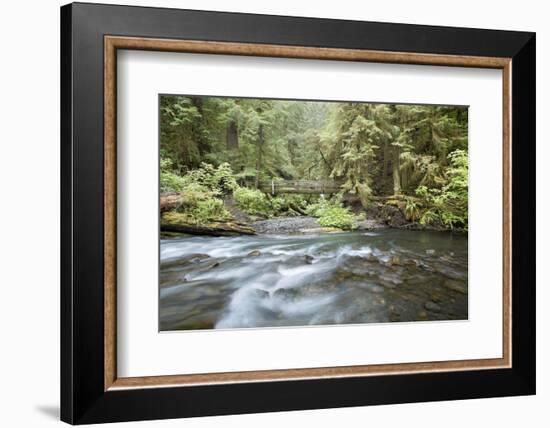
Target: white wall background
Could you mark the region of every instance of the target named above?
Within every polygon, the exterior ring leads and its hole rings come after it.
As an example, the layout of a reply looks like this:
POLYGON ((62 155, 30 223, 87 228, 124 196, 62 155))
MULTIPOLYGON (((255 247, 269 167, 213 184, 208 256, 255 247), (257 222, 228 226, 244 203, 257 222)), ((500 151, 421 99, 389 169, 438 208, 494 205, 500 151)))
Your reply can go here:
MULTIPOLYGON (((0 338, 0 422, 7 427, 44 427, 58 425, 59 387, 59 67, 59 7, 63 2, 56 0, 28 0, 23 2, 5 2, 0 9, 0 29, 2 42, 0 76, 0 258, 0 338)), ((497 426, 501 428, 523 426, 545 426, 550 418, 544 406, 550 404, 550 369, 547 364, 550 353, 550 319, 545 303, 550 297, 548 286, 550 280, 549 251, 545 243, 550 238, 545 220, 550 204, 544 197, 550 188, 550 171, 542 162, 550 156, 549 133, 542 125, 550 113, 545 97, 549 96, 549 74, 550 28, 547 22, 548 13, 542 0, 492 1, 464 0, 447 4, 434 0, 377 2, 282 0, 263 2, 240 0, 165 0, 119 1, 127 4, 348 19, 537 31, 537 121, 538 235, 537 244, 538 316, 538 396, 341 409, 145 422, 140 426, 177 427, 228 427, 335 426, 348 427, 381 426, 434 427, 497 426)), ((133 422, 124 426, 139 426, 133 422)))

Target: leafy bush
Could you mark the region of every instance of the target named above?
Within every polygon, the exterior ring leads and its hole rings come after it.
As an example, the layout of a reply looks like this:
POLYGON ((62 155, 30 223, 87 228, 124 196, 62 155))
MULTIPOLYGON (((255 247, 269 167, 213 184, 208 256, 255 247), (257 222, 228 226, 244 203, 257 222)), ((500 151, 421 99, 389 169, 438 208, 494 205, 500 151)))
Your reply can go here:
POLYGON ((468 156, 466 151, 462 150, 454 150, 448 157, 450 164, 445 170, 446 182, 441 188, 428 188, 425 186, 419 186, 416 190, 416 194, 424 200, 428 208, 419 219, 421 224, 441 225, 448 228, 453 229, 457 228, 467 230, 468 228, 468 156))
POLYGON ((172 165, 172 161, 168 159, 161 159, 160 164, 160 188, 161 192, 165 193, 172 192, 181 192, 186 182, 184 178, 178 175, 171 171, 172 165))
POLYGON ((252 215, 269 216, 273 214, 273 208, 271 203, 267 196, 261 191, 244 187, 238 187, 233 194, 235 202, 239 208, 248 214, 252 215))
POLYGON ((160 166, 160 182, 161 192, 176 192, 181 194, 182 201, 176 212, 165 213, 163 218, 169 221, 176 221, 193 224, 207 223, 213 221, 223 221, 231 219, 231 215, 225 208, 221 196, 231 191, 237 186, 230 167, 227 163, 215 167, 209 164, 203 163, 200 168, 190 171, 184 176, 177 175, 172 169, 172 162, 168 159, 161 159, 160 166))
POLYGON ((222 200, 206 196, 204 198, 191 201, 190 200, 186 200, 179 211, 171 211, 163 214, 163 219, 169 222, 195 224, 201 224, 216 221, 225 221, 231 219, 231 215, 225 208, 222 200))
POLYGON ((269 198, 271 204, 273 215, 279 214, 298 215, 305 213, 308 203, 304 197, 300 195, 284 194, 269 198))
POLYGON ((186 183, 194 183, 202 185, 209 189, 211 191, 221 195, 230 193, 238 187, 235 177, 232 171, 231 166, 227 163, 223 163, 216 167, 208 163, 202 162, 199 168, 188 172, 184 178, 186 183))
POLYGON ((320 225, 326 227, 335 227, 344 230, 350 230, 356 228, 355 217, 347 208, 339 207, 333 207, 323 211, 321 215, 317 220, 320 225))
POLYGON ((298 215, 306 212, 307 202, 305 198, 300 195, 279 195, 272 197, 258 190, 244 187, 239 187, 232 192, 236 203, 239 208, 248 214, 266 217, 278 215, 298 215))
POLYGON ((324 198, 321 198, 318 203, 310 205, 306 210, 307 214, 318 218, 318 222, 321 226, 328 227, 334 227, 346 230, 351 230, 357 227, 355 220, 357 220, 348 208, 344 208, 339 200, 328 200, 324 198))
POLYGON ((417 221, 420 217, 420 205, 417 201, 412 198, 407 197, 405 201, 405 215, 408 221, 417 221))
POLYGON ((324 198, 320 198, 318 202, 310 205, 306 208, 306 213, 309 215, 316 217, 320 217, 324 211, 330 209, 330 208, 335 206, 339 206, 339 204, 336 204, 324 198))

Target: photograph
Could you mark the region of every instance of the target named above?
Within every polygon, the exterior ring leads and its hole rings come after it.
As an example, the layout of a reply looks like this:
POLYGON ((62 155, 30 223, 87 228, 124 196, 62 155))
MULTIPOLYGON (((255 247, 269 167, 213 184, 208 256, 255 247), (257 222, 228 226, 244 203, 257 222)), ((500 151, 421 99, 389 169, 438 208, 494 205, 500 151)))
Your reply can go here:
POLYGON ((160 222, 159 331, 276 327, 451 320, 468 320, 468 107, 333 101, 240 98, 163 94, 159 95, 160 222))

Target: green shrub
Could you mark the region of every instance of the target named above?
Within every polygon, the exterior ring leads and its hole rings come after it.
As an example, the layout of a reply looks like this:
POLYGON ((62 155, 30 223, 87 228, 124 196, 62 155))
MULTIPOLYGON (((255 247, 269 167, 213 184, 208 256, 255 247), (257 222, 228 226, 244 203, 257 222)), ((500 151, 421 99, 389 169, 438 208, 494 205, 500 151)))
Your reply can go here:
POLYGON ((231 219, 231 215, 225 208, 221 196, 231 191, 237 186, 230 167, 227 163, 215 167, 209 164, 203 163, 200 168, 190 171, 183 176, 177 175, 172 169, 172 164, 170 160, 161 158, 160 167, 160 182, 161 192, 177 192, 181 194, 182 201, 176 212, 164 213, 163 218, 169 221, 177 221, 192 224, 197 224, 215 221, 225 221, 231 219))
POLYGON ((297 215, 305 213, 308 204, 305 198, 300 195, 285 194, 272 197, 268 197, 271 204, 273 214, 284 214, 297 215))
POLYGON ((188 183, 194 183, 202 185, 209 189, 209 190, 218 194, 227 194, 235 190, 238 186, 230 165, 227 163, 223 163, 216 167, 210 164, 202 162, 198 169, 189 171, 183 179, 188 183))
POLYGON ((285 214, 290 215, 297 215, 305 213, 307 205, 307 201, 300 195, 279 195, 272 197, 258 190, 244 187, 239 187, 233 191, 234 200, 239 208, 248 214, 266 217, 285 214))
POLYGON ((324 211, 336 206, 340 206, 340 204, 337 204, 328 200, 324 198, 320 198, 318 202, 307 206, 306 211, 307 214, 316 217, 320 217, 324 211))
POLYGON ((322 197, 318 202, 307 207, 306 212, 307 214, 318 218, 318 222, 321 226, 328 227, 334 227, 346 230, 351 230, 356 228, 356 217, 348 208, 344 208, 339 200, 328 200, 322 197))
POLYGON ((412 198, 407 197, 405 201, 406 205, 405 206, 405 215, 408 221, 417 221, 420 217, 420 207, 419 202, 415 200, 412 198))
POLYGON ((273 215, 273 209, 270 201, 264 193, 258 190, 245 188, 246 187, 239 187, 234 190, 233 194, 236 205, 242 210, 248 214, 253 215, 265 216, 267 217, 273 215))
POLYGON ((335 227, 344 230, 351 230, 356 228, 355 217, 347 208, 339 207, 330 207, 332 208, 325 209, 317 220, 320 225, 326 227, 335 227))
POLYGON ((423 199, 424 203, 428 208, 420 217, 420 224, 426 224, 440 226, 451 229, 468 229, 468 155, 466 151, 462 150, 456 150, 450 153, 448 157, 450 164, 445 170, 445 181, 441 188, 429 188, 425 186, 419 186, 416 190, 416 195, 423 199))
POLYGON ((214 198, 207 194, 202 197, 186 197, 182 205, 178 211, 173 211, 163 214, 163 219, 170 222, 178 222, 192 224, 201 224, 216 221, 226 221, 231 219, 231 215, 225 208, 222 200, 214 198))
POLYGON ((191 212, 191 214, 197 222, 208 221, 222 221, 229 220, 231 217, 230 213, 225 209, 224 205, 222 200, 214 198, 208 198, 203 200, 198 201, 195 208, 191 212))
POLYGON ((160 159, 160 190, 162 193, 175 192, 181 192, 186 183, 183 177, 176 174, 171 170, 172 166, 172 161, 168 159, 160 159))

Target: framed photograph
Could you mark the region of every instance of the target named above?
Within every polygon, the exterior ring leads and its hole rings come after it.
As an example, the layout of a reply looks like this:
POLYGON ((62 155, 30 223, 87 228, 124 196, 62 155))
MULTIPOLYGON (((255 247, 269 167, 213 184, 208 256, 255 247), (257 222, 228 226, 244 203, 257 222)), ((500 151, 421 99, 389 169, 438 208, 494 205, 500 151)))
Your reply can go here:
POLYGON ((61 243, 61 419, 75 424, 535 394, 535 37, 533 33, 75 3, 61 7, 61 243))

